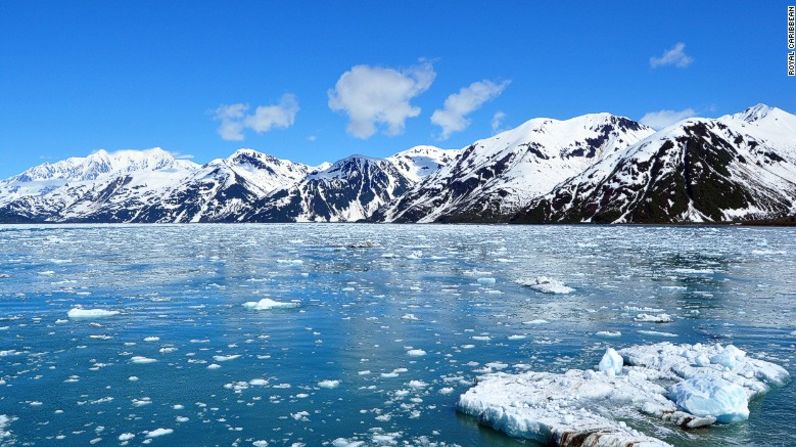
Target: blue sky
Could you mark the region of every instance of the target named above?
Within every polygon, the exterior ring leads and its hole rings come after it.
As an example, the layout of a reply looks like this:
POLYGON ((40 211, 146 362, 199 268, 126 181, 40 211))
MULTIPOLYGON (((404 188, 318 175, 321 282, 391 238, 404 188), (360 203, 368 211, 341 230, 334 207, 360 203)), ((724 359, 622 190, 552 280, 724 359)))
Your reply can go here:
MULTIPOLYGON (((0 177, 7 177, 30 166, 104 148, 110 150, 159 146, 204 162, 245 146, 311 164, 355 153, 384 156, 420 143, 456 148, 492 134, 494 117, 498 129, 512 127, 535 116, 563 118, 590 112, 607 111, 637 119, 661 110, 711 116, 737 111, 760 101, 796 112, 796 79, 785 77, 785 1, 647 2, 399 1, 249 1, 4 1, 0 1, 0 177)), ((673 113, 647 116, 665 122, 673 113)))

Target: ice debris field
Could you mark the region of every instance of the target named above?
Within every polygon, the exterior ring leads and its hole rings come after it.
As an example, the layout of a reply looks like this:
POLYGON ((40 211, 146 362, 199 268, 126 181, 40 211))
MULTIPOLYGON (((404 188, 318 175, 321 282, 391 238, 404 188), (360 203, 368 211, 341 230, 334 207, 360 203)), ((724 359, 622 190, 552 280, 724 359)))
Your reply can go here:
POLYGON ((385 446, 778 446, 796 442, 791 426, 796 407, 794 384, 796 269, 796 230, 776 228, 293 225, 0 226, 0 446, 88 445, 317 446, 346 447, 385 446))

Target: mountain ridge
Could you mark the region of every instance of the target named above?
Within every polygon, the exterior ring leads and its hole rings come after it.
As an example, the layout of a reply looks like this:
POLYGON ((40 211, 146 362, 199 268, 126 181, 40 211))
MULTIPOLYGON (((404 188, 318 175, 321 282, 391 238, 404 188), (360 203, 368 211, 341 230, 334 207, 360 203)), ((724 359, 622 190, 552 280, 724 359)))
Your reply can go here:
POLYGON ((117 222, 374 222, 469 223, 686 223, 789 222, 796 213, 796 116, 778 108, 759 103, 740 112, 715 118, 690 118, 656 131, 626 117, 597 112, 567 119, 533 118, 516 127, 458 149, 445 149, 428 145, 415 146, 383 158, 355 155, 315 167, 283 159, 248 148, 240 148, 228 156, 199 165, 162 149, 104 151, 35 166, 0 182, 0 223, 117 222))

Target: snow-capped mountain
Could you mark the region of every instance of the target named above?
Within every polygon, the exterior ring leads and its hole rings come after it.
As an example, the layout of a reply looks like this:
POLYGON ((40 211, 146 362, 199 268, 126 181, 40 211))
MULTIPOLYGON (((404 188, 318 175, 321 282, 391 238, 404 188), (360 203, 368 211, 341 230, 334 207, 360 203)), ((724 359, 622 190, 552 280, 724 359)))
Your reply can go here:
POLYGON ((461 152, 460 150, 442 149, 434 146, 420 145, 397 153, 387 158, 404 176, 414 182, 418 182, 424 178, 434 173, 444 166, 450 164, 461 152))
POLYGON ((191 175, 172 187, 158 200, 153 202, 141 212, 135 221, 148 222, 231 222, 240 221, 243 215, 250 212, 252 204, 261 199, 274 190, 296 183, 313 170, 305 165, 281 159, 249 149, 240 149, 227 158, 214 160, 196 170, 191 175))
POLYGON ((498 221, 511 215, 532 199, 551 190, 558 183, 581 172, 587 167, 608 155, 621 150, 654 133, 652 129, 626 118, 603 113, 585 115, 566 120, 543 118, 532 119, 516 128, 476 142, 464 149, 453 162, 439 169, 437 173, 426 178, 397 200, 378 212, 373 219, 400 222, 453 222, 498 221))
POLYGON ((259 222, 349 222, 367 219, 378 209, 405 192, 414 182, 404 172, 416 173, 419 169, 410 163, 403 164, 403 170, 396 166, 391 160, 355 155, 339 161, 324 171, 312 173, 297 184, 273 192, 253 206, 253 212, 244 216, 244 220, 259 222))
POLYGON ((629 223, 729 222, 766 220, 792 216, 796 210, 796 117, 779 109, 758 105, 743 112, 714 119, 695 118, 688 119, 660 131, 623 151, 612 154, 534 201, 512 221, 520 223, 568 222, 629 223))
POLYGON ((37 166, 0 182, 0 223, 63 222, 346 222, 366 220, 373 222, 502 222, 531 223, 581 222, 620 223, 742 222, 796 222, 796 116, 777 108, 760 104, 741 112, 713 119, 691 118, 657 132, 629 119, 604 113, 583 115, 566 120, 538 118, 457 151, 428 146, 416 146, 383 159, 358 155, 313 167, 242 148, 226 158, 201 165, 178 158, 163 149, 104 151, 37 166))
POLYGON ((141 172, 156 172, 185 171, 197 168, 199 165, 188 160, 177 159, 170 153, 160 148, 153 148, 145 150, 123 150, 111 153, 104 150, 97 151, 85 157, 72 157, 53 163, 45 163, 29 169, 20 174, 5 180, 0 180, 0 205, 6 204, 22 197, 43 195, 67 184, 87 184, 108 177, 141 172))
POLYGON ((170 186, 178 184, 200 166, 190 161, 178 159, 164 149, 154 148, 146 150, 125 150, 111 153, 101 150, 86 157, 73 157, 59 162, 42 164, 6 180, 0 181, 0 222, 80 221, 111 222, 132 220, 141 209, 160 197, 170 186))

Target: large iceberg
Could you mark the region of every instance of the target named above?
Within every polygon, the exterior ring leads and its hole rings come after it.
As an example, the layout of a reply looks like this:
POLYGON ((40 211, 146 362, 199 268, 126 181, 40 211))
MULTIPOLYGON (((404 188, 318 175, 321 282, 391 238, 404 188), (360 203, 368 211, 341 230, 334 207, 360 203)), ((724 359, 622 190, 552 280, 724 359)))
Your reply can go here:
POLYGON ((605 447, 631 445, 648 447, 669 446, 669 444, 628 426, 625 421, 634 422, 633 426, 641 427, 657 421, 672 423, 684 428, 693 428, 742 420, 748 417, 748 400, 769 390, 770 386, 784 384, 789 378, 787 371, 775 364, 751 358, 735 346, 707 345, 675 345, 667 342, 650 345, 634 346, 616 351, 609 349, 603 357, 597 370, 570 370, 564 373, 528 372, 518 374, 494 373, 479 377, 477 384, 460 396, 458 407, 461 412, 477 417, 480 422, 512 436, 551 445, 605 447))

